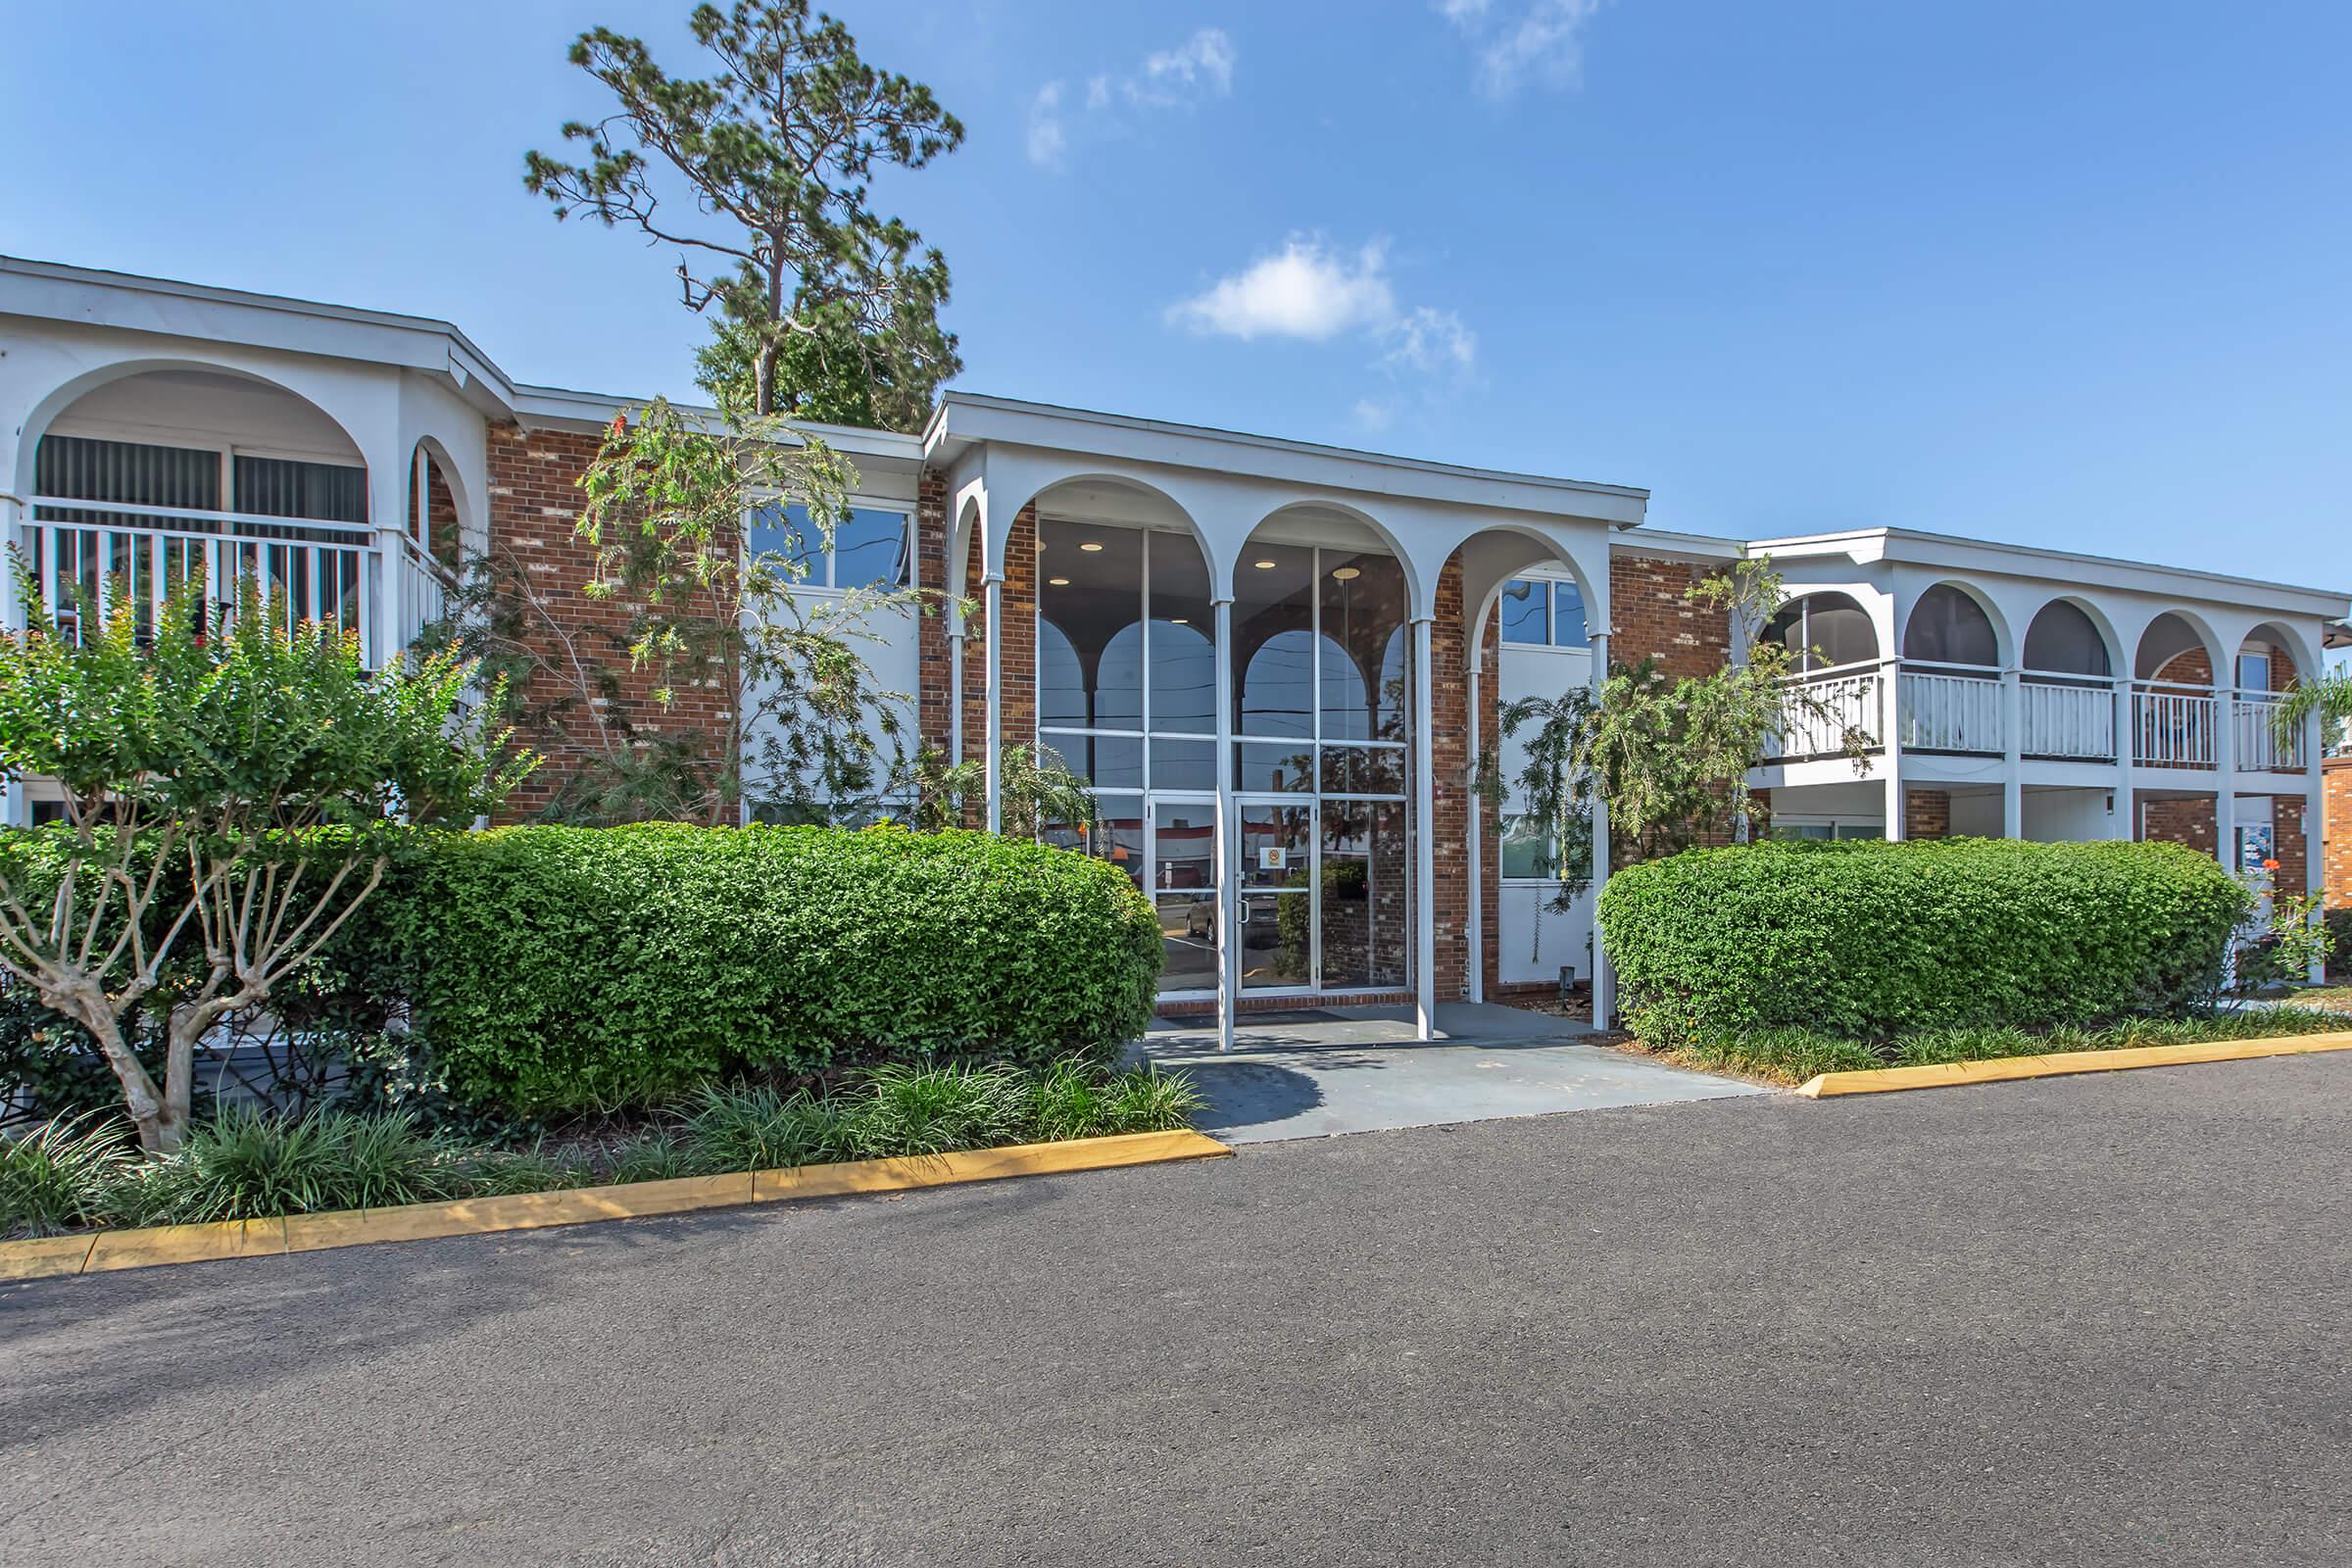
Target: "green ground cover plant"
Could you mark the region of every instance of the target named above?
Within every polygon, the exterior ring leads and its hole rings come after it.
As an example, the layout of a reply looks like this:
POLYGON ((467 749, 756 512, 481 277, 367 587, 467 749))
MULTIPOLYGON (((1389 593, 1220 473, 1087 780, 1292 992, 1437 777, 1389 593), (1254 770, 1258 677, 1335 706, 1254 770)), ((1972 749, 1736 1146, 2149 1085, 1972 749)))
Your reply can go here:
POLYGON ((879 1157, 927 1157, 956 1151, 1184 1128, 1201 1103, 1189 1079, 1147 1068, 1116 1072, 1071 1057, 1035 1070, 1004 1064, 882 1065, 820 1095, 755 1085, 705 1088, 687 1102, 632 1126, 583 1129, 565 1146, 490 1147, 425 1128, 407 1112, 355 1113, 323 1109, 287 1117, 236 1106, 194 1124, 179 1151, 143 1158, 122 1118, 88 1114, 58 1118, 23 1138, 0 1139, 0 1237, 41 1236, 100 1226, 197 1223, 564 1189, 599 1182, 624 1183, 879 1157))
POLYGON ((2099 1051, 2340 1031, 2347 1025, 2343 1016, 2289 1006, 2170 1018, 2134 1018, 2100 1027, 2064 1026, 2038 1031, 2010 1026, 1953 1027, 1926 1030, 1875 1043, 1792 1027, 1684 1036, 1670 1044, 1642 1043, 1678 1064, 1788 1086, 1799 1085, 1823 1073, 2086 1051, 2099 1051))

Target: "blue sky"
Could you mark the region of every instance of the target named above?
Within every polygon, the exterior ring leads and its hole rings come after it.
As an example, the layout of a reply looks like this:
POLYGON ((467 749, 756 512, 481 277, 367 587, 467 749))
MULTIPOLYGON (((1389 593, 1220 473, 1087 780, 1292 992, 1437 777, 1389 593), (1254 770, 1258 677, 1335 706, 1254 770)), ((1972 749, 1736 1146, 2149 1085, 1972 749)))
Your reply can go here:
MULTIPOLYGON (((2352 122, 2341 91, 2352 6, 1833 0, 1465 0, 1332 5, 842 4, 869 58, 928 80, 970 128, 965 149, 882 194, 950 255, 970 389, 1652 488, 1652 524, 1746 536, 1892 523, 2352 589, 2352 122)), ((96 27, 78 6, 15 7, 0 63, 0 143, 12 149, 0 251, 450 318, 518 378, 636 395, 685 392, 700 325, 677 305, 671 257, 621 233, 557 222, 519 188, 520 156, 600 100, 563 51, 591 23, 637 31, 684 65, 680 0, 187 6, 129 2, 96 27)))

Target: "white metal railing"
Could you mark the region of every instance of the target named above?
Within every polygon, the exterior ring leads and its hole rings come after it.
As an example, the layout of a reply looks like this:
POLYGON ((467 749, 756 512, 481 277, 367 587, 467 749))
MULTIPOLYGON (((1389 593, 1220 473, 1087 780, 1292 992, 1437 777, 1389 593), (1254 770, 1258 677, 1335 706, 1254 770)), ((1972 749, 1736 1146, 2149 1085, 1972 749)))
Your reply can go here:
POLYGON ((2304 738, 2300 725, 2282 738, 2275 726, 2275 715, 2281 705, 2280 697, 2274 693, 2241 691, 2236 694, 2232 734, 2234 766, 2242 770, 2288 772, 2301 771, 2306 765, 2304 738))
POLYGON ((2216 701, 2212 695, 2200 691, 2141 683, 2134 688, 2132 704, 2134 761, 2142 765, 2207 768, 2217 766, 2216 729, 2216 701))
POLYGON ((1899 679, 1899 733, 1904 748, 1932 751, 2000 754, 2005 750, 2002 684, 1996 675, 1948 673, 1941 670, 1903 667, 1899 679))
POLYGON ((2111 685, 2052 680, 2038 681, 2029 677, 2020 686, 2020 751, 2023 756, 2050 759, 2110 760, 2116 758, 2117 698, 2111 685))
POLYGON ((22 540, 43 610, 50 617, 74 623, 85 599, 101 621, 114 612, 117 594, 124 589, 143 625, 150 625, 171 593, 189 590, 216 604, 231 602, 239 578, 255 577, 265 593, 280 601, 289 626, 308 620, 359 634, 368 663, 378 664, 390 649, 404 648, 443 607, 448 573, 410 541, 389 568, 400 573, 398 626, 385 626, 385 564, 371 526, 339 521, 35 496, 22 540))
POLYGON ((1789 684, 1801 686, 1820 710, 1796 712, 1781 740, 1778 755, 1789 759, 1834 756, 1843 753, 1848 733, 1859 731, 1869 736, 1874 747, 1885 730, 1885 671, 1873 663, 1792 677, 1789 684))

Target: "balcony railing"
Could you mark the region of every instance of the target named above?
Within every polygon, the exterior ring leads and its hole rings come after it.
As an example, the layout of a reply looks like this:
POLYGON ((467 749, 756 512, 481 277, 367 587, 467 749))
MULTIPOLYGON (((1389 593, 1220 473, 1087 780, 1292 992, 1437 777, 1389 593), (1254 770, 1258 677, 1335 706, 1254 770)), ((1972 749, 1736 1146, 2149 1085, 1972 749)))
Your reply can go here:
MULTIPOLYGON (((1790 679, 1810 693, 1823 711, 1794 714, 1776 756, 1782 761, 1841 756, 1849 731, 1868 735, 1865 751, 1883 750, 1883 738, 1891 732, 1905 751, 2005 758, 2010 751, 2004 679, 1997 671, 1890 660, 1816 671, 1790 679)), ((2117 760, 2118 682, 2075 675, 2021 670, 2018 674, 2017 752, 2025 759, 2107 762, 2117 760)), ((2140 767, 2217 769, 2221 699, 2210 689, 2130 681, 2132 760, 2140 767)), ((2269 692, 2228 693, 2233 767, 2244 772, 2301 772, 2307 765, 2306 738, 2299 732, 2281 738, 2273 724, 2279 698, 2269 692)))
POLYGON ((45 613, 70 622, 77 618, 85 596, 101 618, 114 612, 116 592, 124 586, 142 625, 151 624, 169 594, 191 590, 216 603, 230 602, 239 578, 253 577, 281 605, 289 626, 308 620, 358 634, 370 666, 412 642, 425 623, 442 613, 449 573, 402 534, 388 564, 373 527, 348 522, 35 496, 22 541, 45 613), (398 574, 394 616, 386 615, 386 569, 398 574))

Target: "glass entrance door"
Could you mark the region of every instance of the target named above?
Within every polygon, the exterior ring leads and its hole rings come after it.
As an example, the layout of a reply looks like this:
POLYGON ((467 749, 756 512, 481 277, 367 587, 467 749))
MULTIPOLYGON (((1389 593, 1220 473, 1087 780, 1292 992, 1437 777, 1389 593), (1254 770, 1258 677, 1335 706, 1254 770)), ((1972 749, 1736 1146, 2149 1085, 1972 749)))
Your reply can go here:
POLYGON ((1236 801, 1239 906, 1237 968, 1245 993, 1310 988, 1316 983, 1318 930, 1315 874, 1317 802, 1293 796, 1270 799, 1240 798, 1236 801))

